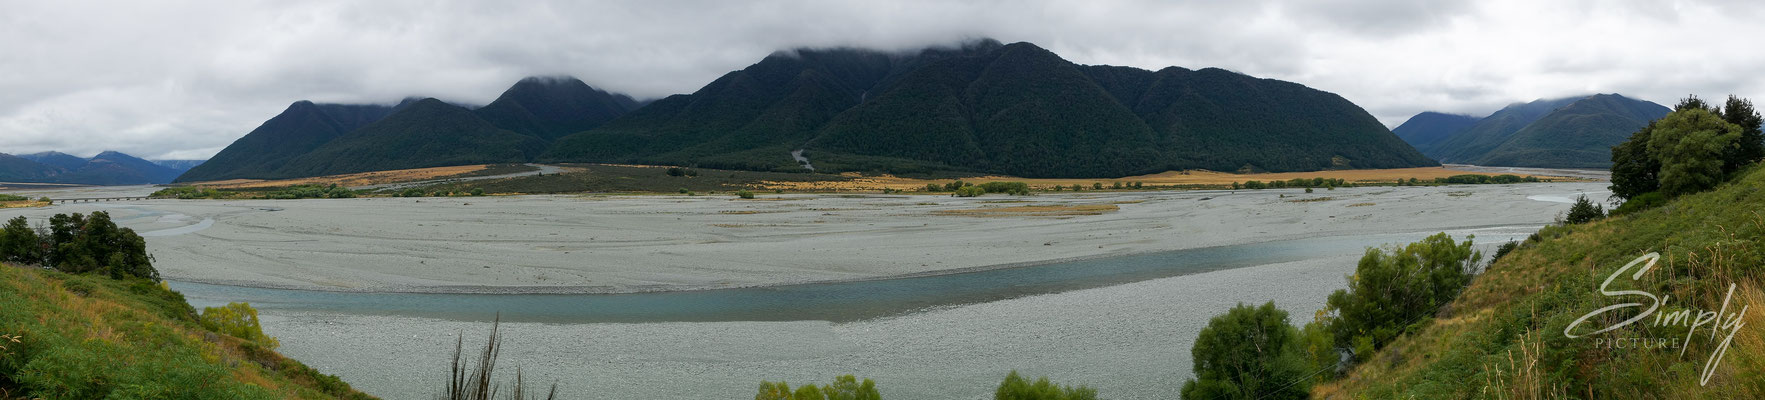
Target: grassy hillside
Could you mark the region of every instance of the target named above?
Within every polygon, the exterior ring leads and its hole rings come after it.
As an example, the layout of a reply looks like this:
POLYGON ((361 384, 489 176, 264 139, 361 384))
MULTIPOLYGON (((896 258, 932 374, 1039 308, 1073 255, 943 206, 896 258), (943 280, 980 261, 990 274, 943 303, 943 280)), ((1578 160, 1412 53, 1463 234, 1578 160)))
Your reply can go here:
POLYGON ((7 264, 0 266, 0 336, 0 398, 186 398, 190 399, 369 398, 332 376, 325 375, 253 342, 209 331, 200 326, 196 312, 177 293, 144 279, 118 280, 96 275, 75 275, 7 264))
POLYGON ((1761 281, 1765 273, 1765 195, 1765 171, 1755 166, 1753 171, 1710 192, 1684 196, 1664 206, 1588 224, 1549 228, 1496 262, 1428 326, 1389 345, 1350 372, 1344 380, 1314 389, 1317 398, 1765 398, 1765 318, 1759 308, 1748 308, 1706 386, 1700 384, 1700 376, 1730 330, 1703 325, 1691 330, 1689 318, 1672 324, 1674 311, 1722 310, 1730 284, 1735 288, 1725 313, 1739 313, 1743 307, 1765 307, 1761 281), (1653 251, 1661 256, 1654 268, 1632 281, 1633 268, 1614 278, 1610 290, 1638 290, 1669 299, 1654 315, 1607 333, 1589 334, 1599 327, 1612 326, 1640 313, 1641 307, 1607 312, 1574 330, 1585 337, 1569 338, 1564 329, 1583 315, 1619 302, 1653 303, 1642 295, 1601 296, 1598 286, 1621 267, 1653 251), (1656 339, 1685 348, 1635 347, 1633 339, 1656 339), (1615 339, 1632 347, 1611 346, 1615 339))

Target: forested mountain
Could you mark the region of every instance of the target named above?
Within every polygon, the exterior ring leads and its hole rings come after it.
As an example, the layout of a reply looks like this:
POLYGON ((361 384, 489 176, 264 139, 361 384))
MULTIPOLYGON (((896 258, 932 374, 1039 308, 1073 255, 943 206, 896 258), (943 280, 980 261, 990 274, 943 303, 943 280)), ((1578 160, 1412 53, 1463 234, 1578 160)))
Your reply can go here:
POLYGON ((393 114, 349 132, 289 161, 275 172, 285 177, 316 176, 373 171, 443 166, 527 161, 546 148, 543 140, 496 127, 465 108, 430 98, 417 101, 401 108, 393 114))
POLYGON ((1465 115, 1441 113, 1429 111, 1415 115, 1402 124, 1392 130, 1398 137, 1425 154, 1429 154, 1432 148, 1454 134, 1464 131, 1478 122, 1480 118, 1465 115))
POLYGON ((47 152, 18 156, 0 154, 0 181, 11 182, 88 184, 95 185, 117 185, 169 183, 181 171, 118 152, 107 151, 88 159, 57 152, 47 152))
POLYGON ((1631 99, 1615 94, 1601 94, 1582 99, 1555 111, 1521 129, 1504 143, 1471 163, 1481 165, 1567 168, 1607 168, 1611 166, 1611 147, 1623 142, 1633 133, 1670 112, 1669 108, 1650 102, 1631 99))
POLYGON ((645 105, 626 96, 599 91, 573 78, 531 78, 522 80, 489 105, 473 110, 429 100, 403 107, 297 104, 183 176, 179 181, 287 177, 472 163, 527 161, 641 163, 756 170, 805 171, 791 153, 801 150, 820 171, 941 172, 999 173, 1035 177, 1108 177, 1194 168, 1230 171, 1290 171, 1437 165, 1405 144, 1363 110, 1339 96, 1288 82, 1256 78, 1219 69, 1166 68, 1159 71, 1075 64, 1033 44, 984 41, 903 53, 855 49, 803 49, 776 53, 744 69, 728 73, 691 94, 671 96, 645 105))
POLYGON ((161 159, 157 160, 150 160, 155 163, 177 171, 181 174, 205 162, 207 160, 170 160, 161 159))
POLYGON ((317 104, 307 101, 300 101, 181 176, 176 181, 187 182, 232 179, 275 179, 349 172, 456 165, 463 163, 528 161, 556 137, 592 128, 644 105, 628 96, 603 92, 570 77, 529 77, 518 82, 490 104, 475 110, 433 99, 409 98, 396 105, 317 104), (363 134, 356 131, 407 112, 411 113, 363 134), (425 105, 421 110, 407 110, 418 104, 425 105))
POLYGON ((281 113, 236 141, 202 164, 192 168, 177 178, 179 182, 202 181, 243 178, 270 178, 290 176, 276 172, 292 159, 309 152, 347 133, 391 114, 397 106, 377 105, 318 104, 308 101, 300 101, 294 103, 281 113))
POLYGON ((502 94, 498 99, 476 111, 484 119, 501 128, 551 141, 559 137, 594 128, 637 108, 638 102, 623 94, 613 94, 593 88, 581 81, 570 77, 531 77, 522 80, 502 94))
POLYGON ((1156 72, 1132 68, 1076 65, 1032 44, 980 41, 957 48, 937 48, 906 54, 851 49, 805 50, 775 54, 748 68, 724 76, 692 94, 669 97, 596 129, 561 138, 542 159, 555 161, 653 163, 746 169, 801 170, 789 152, 801 148, 818 170, 894 172, 969 171, 1037 177, 1108 177, 1188 168, 1283 171, 1435 165, 1401 141, 1360 108, 1335 95, 1287 82, 1255 78, 1218 69, 1167 68, 1156 72))
POLYGON ((1467 163, 1479 157, 1505 142, 1514 133, 1558 108, 1565 106, 1579 99, 1578 97, 1557 99, 1542 99, 1526 103, 1514 103, 1484 118, 1474 125, 1440 142, 1425 153, 1438 161, 1448 163, 1467 163))
POLYGON ((1566 168, 1603 168, 1610 165, 1611 148, 1651 121, 1667 114, 1668 109, 1655 103, 1627 98, 1616 94, 1600 94, 1591 96, 1536 101, 1511 105, 1491 115, 1431 146, 1417 146, 1426 154, 1442 162, 1498 166, 1566 168))

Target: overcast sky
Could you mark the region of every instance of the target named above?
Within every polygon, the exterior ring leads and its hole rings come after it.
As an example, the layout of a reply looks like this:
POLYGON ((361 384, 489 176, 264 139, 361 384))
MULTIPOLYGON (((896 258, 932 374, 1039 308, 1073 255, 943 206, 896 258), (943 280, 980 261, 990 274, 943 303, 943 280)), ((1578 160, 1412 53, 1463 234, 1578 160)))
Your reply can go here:
POLYGON ((295 101, 389 103, 413 94, 484 105, 524 75, 573 75, 597 87, 646 99, 693 91, 724 73, 747 66, 779 48, 844 46, 907 49, 984 37, 1036 43, 1076 63, 1160 67, 1219 67, 1256 76, 1292 81, 1342 95, 1392 126, 1425 109, 1483 116, 1511 102, 1597 93, 1618 93, 1667 105, 1690 93, 1716 100, 1731 93, 1751 98, 1765 95, 1764 6, 1755 1, 1320 0, 1312 1, 825 1, 403 1, 154 1, 0 0, 0 152, 16 154, 56 150, 86 157, 109 148, 149 158, 207 158, 295 101))

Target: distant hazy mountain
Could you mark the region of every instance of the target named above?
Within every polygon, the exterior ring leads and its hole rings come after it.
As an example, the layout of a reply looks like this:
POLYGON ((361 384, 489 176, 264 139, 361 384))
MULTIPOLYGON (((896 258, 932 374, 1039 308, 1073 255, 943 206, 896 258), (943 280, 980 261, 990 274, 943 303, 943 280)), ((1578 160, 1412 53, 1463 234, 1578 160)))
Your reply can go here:
POLYGON ((1464 131, 1478 122, 1482 118, 1456 114, 1448 114, 1429 111, 1418 114, 1392 130, 1395 135, 1425 154, 1429 153, 1432 148, 1452 135, 1464 131))
POLYGON ((774 54, 747 68, 724 75, 693 94, 670 96, 595 129, 559 139, 542 159, 554 161, 653 163, 747 169, 802 170, 789 152, 803 148, 818 170, 895 172, 970 171, 1037 177, 1110 177, 1177 169, 1301 171, 1340 168, 1374 168, 1434 165, 1357 106, 1335 95, 1288 82, 1255 78, 1223 70, 1168 68, 1158 71, 1074 64, 1032 44, 980 41, 957 48, 936 48, 905 54, 853 49, 799 50, 774 54))
POLYGON ((23 157, 0 153, 0 182, 48 182, 65 171, 60 168, 28 159, 23 157))
POLYGON ((490 105, 475 109, 431 99, 409 98, 395 106, 371 105, 317 104, 306 101, 297 102, 200 165, 190 169, 176 180, 182 182, 234 179, 276 179, 327 174, 493 162, 524 162, 544 149, 549 139, 592 128, 644 104, 622 94, 613 94, 594 89, 571 77, 555 78, 529 78, 521 80, 490 105), (385 124, 374 124, 383 120, 395 120, 385 124), (375 129, 358 133, 372 125, 375 129))
POLYGON ((47 151, 38 153, 18 155, 20 157, 65 170, 75 170, 85 165, 89 159, 54 151, 47 151))
POLYGON ((158 160, 149 160, 155 163, 177 171, 180 175, 192 168, 205 162, 207 160, 167 160, 162 159, 158 160))
POLYGON ((1450 136, 1423 151, 1441 162, 1501 166, 1563 168, 1604 168, 1610 166, 1610 147, 1618 144, 1651 121, 1667 114, 1670 109, 1651 102, 1627 98, 1616 94, 1601 94, 1591 96, 1537 101, 1509 106, 1450 136))
POLYGON ((13 156, 0 154, 0 181, 15 182, 84 184, 99 185, 123 185, 168 183, 179 174, 179 170, 118 152, 107 151, 88 159, 57 152, 36 153, 24 156, 13 156))

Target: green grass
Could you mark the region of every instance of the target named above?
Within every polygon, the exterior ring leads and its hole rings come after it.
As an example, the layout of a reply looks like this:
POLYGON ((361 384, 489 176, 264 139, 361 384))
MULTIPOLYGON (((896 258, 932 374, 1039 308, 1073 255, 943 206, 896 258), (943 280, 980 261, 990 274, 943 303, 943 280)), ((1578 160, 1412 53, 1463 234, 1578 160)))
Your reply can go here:
POLYGON ((0 266, 0 334, 8 337, 0 351, 0 398, 178 398, 182 399, 369 398, 335 377, 321 373, 256 344, 202 329, 195 313, 181 295, 145 279, 115 280, 100 276, 74 275, 8 264, 0 266))
MULTIPOLYGON (((1765 304, 1760 278, 1765 265, 1765 170, 1757 169, 1710 192, 1684 196, 1662 206, 1587 224, 1549 227, 1495 263, 1425 329, 1394 342, 1351 371, 1343 381, 1317 388, 1314 396, 1364 398, 1765 398, 1765 319, 1759 311, 1765 304), (1672 298, 1657 313, 1694 309, 1719 310, 1730 283, 1736 287, 1728 313, 1752 305, 1742 319, 1744 323, 1707 385, 1699 385, 1700 373, 1718 346, 1706 330, 1699 330, 1681 356, 1679 348, 1613 348, 1597 345, 1600 338, 1684 338, 1689 328, 1681 326, 1653 326, 1651 318, 1607 333, 1571 339, 1563 332, 1573 321, 1601 307, 1628 301, 1651 302, 1640 296, 1602 297, 1597 287, 1623 265, 1651 251, 1662 255, 1656 267, 1634 282, 1626 275, 1615 280, 1611 290, 1639 290, 1672 298)), ((1638 313, 1629 309, 1594 319, 1593 326, 1610 326, 1638 313)))

